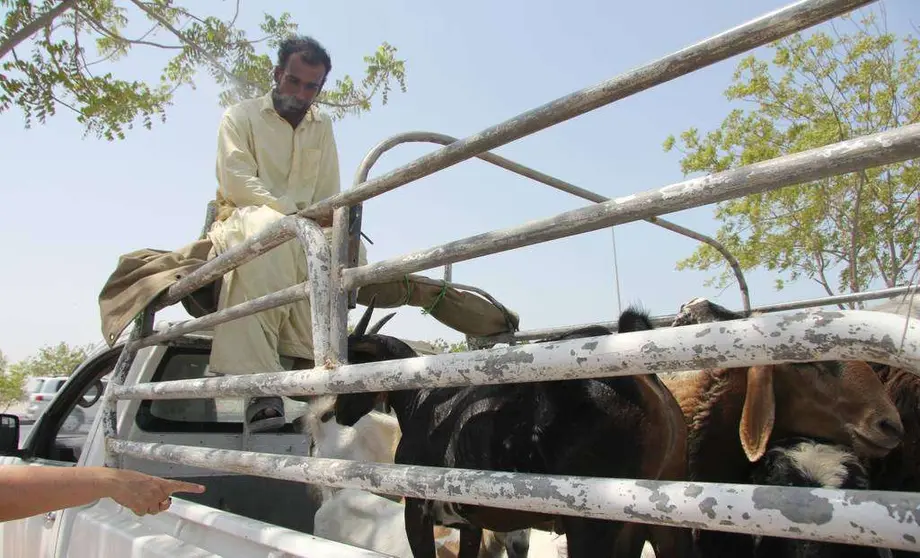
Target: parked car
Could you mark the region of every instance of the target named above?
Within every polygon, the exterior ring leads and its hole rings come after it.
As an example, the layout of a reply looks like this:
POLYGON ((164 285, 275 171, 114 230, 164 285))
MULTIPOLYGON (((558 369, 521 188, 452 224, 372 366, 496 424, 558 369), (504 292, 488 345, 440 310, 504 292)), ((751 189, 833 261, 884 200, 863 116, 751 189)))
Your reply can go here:
POLYGON ((54 397, 67 380, 67 377, 34 377, 27 383, 26 390, 28 397, 29 404, 25 412, 24 418, 28 420, 36 420, 39 415, 44 408, 54 397))

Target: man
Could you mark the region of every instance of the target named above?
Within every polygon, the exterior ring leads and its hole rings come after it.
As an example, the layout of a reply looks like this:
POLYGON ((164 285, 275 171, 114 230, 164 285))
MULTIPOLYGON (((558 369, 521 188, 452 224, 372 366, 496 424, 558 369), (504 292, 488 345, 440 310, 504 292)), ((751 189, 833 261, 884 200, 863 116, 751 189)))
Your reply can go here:
MULTIPOLYGON (((242 102, 227 109, 219 124, 216 172, 219 185, 217 193, 218 214, 208 234, 218 256, 281 218, 340 192, 338 155, 330 118, 320 113, 313 105, 331 70, 331 60, 325 49, 313 38, 293 37, 281 43, 273 76, 275 85, 269 94, 242 102)), ((313 353, 310 302, 306 300, 216 326, 210 361, 211 371, 222 374, 244 374, 283 371, 278 353, 295 358, 300 367, 312 367, 313 353)), ((295 239, 275 248, 228 273, 224 278, 218 305, 220 310, 305 281, 307 276, 306 260, 300 243, 295 239)), ((244 416, 251 432, 274 430, 284 425, 284 405, 280 396, 251 399, 247 404, 244 416)), ((333 219, 331 213, 317 220, 321 227, 330 227, 333 219)), ((359 261, 366 264, 366 258, 360 252, 359 261)), ((327 238, 331 238, 331 230, 326 229, 327 238)))

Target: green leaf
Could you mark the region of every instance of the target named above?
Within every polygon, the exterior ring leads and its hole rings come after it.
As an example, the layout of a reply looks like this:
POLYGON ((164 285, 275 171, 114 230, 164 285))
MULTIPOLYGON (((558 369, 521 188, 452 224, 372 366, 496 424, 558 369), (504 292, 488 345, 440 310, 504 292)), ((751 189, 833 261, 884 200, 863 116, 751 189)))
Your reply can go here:
MULTIPOLYGON (((0 62, 0 115, 16 106, 22 113, 27 128, 37 121, 43 123, 63 106, 85 127, 85 134, 112 140, 125 138, 125 132, 138 124, 150 130, 155 120, 164 122, 175 93, 181 86, 193 87, 203 69, 221 88, 217 101, 223 107, 271 90, 273 61, 279 42, 299 30, 290 13, 265 14, 255 39, 236 26, 232 12, 224 17, 192 12, 202 8, 195 2, 130 2, 118 7, 113 0, 81 0, 23 43, 13 44, 12 39, 19 32, 49 12, 56 2, 32 2, 20 0, 0 0, 0 4, 9 8, 0 25, 0 47, 15 47, 0 62), (118 77, 115 72, 101 71, 126 58, 138 47, 171 53, 156 84, 118 77), (130 21, 150 30, 139 37, 124 34, 130 21)), ((372 55, 365 57, 366 68, 358 85, 345 75, 325 90, 317 100, 335 119, 370 111, 377 96, 386 105, 394 80, 405 93, 405 61, 396 57, 396 48, 384 42, 372 55)))

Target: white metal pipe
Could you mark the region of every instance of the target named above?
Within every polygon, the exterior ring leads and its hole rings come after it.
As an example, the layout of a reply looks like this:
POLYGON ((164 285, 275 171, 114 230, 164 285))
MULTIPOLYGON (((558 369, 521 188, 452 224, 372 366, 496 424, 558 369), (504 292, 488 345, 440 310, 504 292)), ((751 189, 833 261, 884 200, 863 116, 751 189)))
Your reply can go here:
MULTIPOLYGON (((830 296, 754 307, 750 311, 760 313, 771 313, 855 302, 890 298, 920 290, 920 286, 914 285, 908 285, 878 290, 830 296)), ((526 330, 484 337, 474 338, 491 343, 505 343, 515 340, 537 340, 562 335, 581 328, 597 325, 616 331, 618 322, 602 322, 526 330)), ((668 326, 676 319, 677 313, 652 317, 652 321, 657 327, 668 326)))
POLYGON ((815 488, 641 480, 518 473, 376 463, 135 442, 109 439, 106 444, 114 453, 137 458, 341 488, 352 488, 378 493, 519 510, 682 527, 864 545, 919 551, 920 494, 899 492, 819 489, 815 488))
POLYGON ((333 216, 333 229, 331 251, 331 258, 332 264, 330 268, 331 286, 330 317, 332 321, 329 325, 331 346, 334 363, 347 363, 347 345, 348 293, 343 287, 342 274, 349 264, 349 208, 337 208, 333 216))
POLYGON ((309 284, 305 282, 205 315, 199 318, 186 321, 170 327, 164 331, 141 338, 131 343, 130 348, 138 349, 162 343, 190 333, 213 327, 217 325, 266 310, 297 302, 309 298, 309 284))
POLYGON ((335 361, 330 340, 332 290, 331 279, 332 263, 330 245, 321 227, 313 220, 297 217, 294 222, 296 237, 299 241, 307 261, 307 282, 309 286, 314 360, 318 366, 327 361, 335 361))
POLYGON ((119 399, 174 399, 257 395, 306 395, 390 391, 425 388, 512 383, 685 371, 711 367, 734 367, 785 362, 805 362, 827 360, 868 360, 920 371, 920 323, 896 315, 867 311, 817 311, 812 310, 762 316, 725 322, 698 324, 622 334, 428 356, 308 370, 138 384, 116 388, 115 393, 119 399))

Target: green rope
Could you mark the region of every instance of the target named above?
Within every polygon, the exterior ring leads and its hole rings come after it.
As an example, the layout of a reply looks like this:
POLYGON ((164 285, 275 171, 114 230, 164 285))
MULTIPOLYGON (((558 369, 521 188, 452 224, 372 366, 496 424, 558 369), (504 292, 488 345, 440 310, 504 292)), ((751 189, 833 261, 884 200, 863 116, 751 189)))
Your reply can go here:
POLYGON ((407 294, 405 301, 400 305, 409 305, 411 299, 412 291, 412 285, 409 280, 408 275, 404 275, 404 280, 406 284, 407 294))
POLYGON ((424 316, 425 315, 432 313, 436 307, 446 295, 448 287, 446 281, 443 281, 441 289, 434 301, 429 308, 423 308, 421 312, 424 316))

